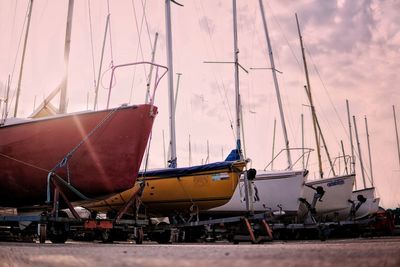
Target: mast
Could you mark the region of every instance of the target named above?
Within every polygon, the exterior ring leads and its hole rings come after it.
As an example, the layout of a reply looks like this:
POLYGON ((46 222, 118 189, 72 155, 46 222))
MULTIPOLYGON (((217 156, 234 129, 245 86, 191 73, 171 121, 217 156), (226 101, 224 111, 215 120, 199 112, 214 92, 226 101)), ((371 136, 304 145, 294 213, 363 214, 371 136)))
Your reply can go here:
MULTIPOLYGON (((347 113, 349 128, 349 134, 351 149, 351 165, 350 172, 355 173, 355 161, 354 148, 352 136, 351 122, 350 115, 349 102, 346 98, 346 103, 347 113)), ((355 181, 355 189, 357 189, 357 185, 355 181)))
POLYGON ((396 138, 397 144, 398 155, 399 161, 399 168, 400 166, 400 152, 399 137, 398 133, 397 122, 395 110, 395 106, 394 105, 392 106, 393 110, 394 121, 395 127, 396 138))
POLYGON ((287 155, 288 169, 292 169, 292 164, 290 152, 289 147, 289 143, 286 126, 285 120, 280 92, 276 74, 276 70, 274 61, 272 48, 269 36, 267 24, 265 16, 263 4, 262 0, 259 0, 260 9, 263 22, 264 30, 267 43, 271 67, 272 74, 274 82, 277 100, 279 108, 281 121, 281 124, 284 136, 285 142, 285 146, 287 155))
POLYGON ((9 99, 10 83, 10 75, 8 75, 8 79, 7 83, 6 94, 3 113, 3 119, 2 123, 4 123, 8 116, 8 107, 9 99))
POLYGON ((311 91, 310 83, 307 65, 305 55, 303 42, 300 30, 300 28, 298 18, 296 13, 296 20, 301 48, 304 67, 307 85, 305 87, 306 92, 310 103, 313 121, 313 124, 317 150, 318 159, 320 176, 321 180, 323 177, 322 162, 321 157, 320 146, 320 142, 318 138, 318 133, 319 133, 323 142, 325 150, 333 175, 336 176, 332 161, 329 152, 323 135, 320 127, 313 102, 311 91))
POLYGON ((162 130, 163 144, 163 152, 164 166, 166 169, 167 165, 166 154, 165 143, 165 139, 164 130, 162 130))
MULTIPOLYGON (((150 96, 150 90, 152 74, 154 67, 154 65, 152 64, 150 66, 150 71, 148 77, 147 83, 147 87, 146 94, 145 103, 148 103, 150 96)), ((154 62, 155 56, 157 43, 158 37, 158 32, 156 32, 153 46, 152 53, 151 63, 155 63, 154 62)))
POLYGON ((304 139, 304 116, 302 112, 301 117, 301 126, 302 136, 301 134, 302 138, 302 165, 304 171, 305 169, 305 163, 304 146, 304 142, 305 144, 304 139))
POLYGON ((374 186, 373 172, 371 156, 370 143, 368 127, 367 117, 365 115, 365 123, 367 139, 368 150, 369 158, 370 173, 371 177, 371 185, 374 186))
POLYGON ((108 29, 109 25, 110 17, 110 12, 107 16, 103 41, 101 55, 99 67, 98 76, 95 91, 94 108, 95 112, 97 110, 98 96, 98 90, 99 88, 101 75, 103 62, 105 46, 106 42, 108 29))
POLYGON ((165 7, 166 41, 167 51, 168 73, 168 87, 169 105, 170 137, 169 150, 171 154, 169 161, 169 167, 175 168, 177 167, 176 144, 175 121, 174 97, 173 76, 174 72, 173 71, 173 63, 172 40, 171 17, 171 8, 170 4, 171 0, 165 0, 165 7))
POLYGON ((25 33, 24 42, 23 51, 21 59, 21 63, 20 67, 19 76, 16 94, 16 99, 14 113, 14 117, 16 117, 17 116, 19 100, 21 88, 21 83, 23 71, 27 43, 30 25, 31 19, 32 10, 33 4, 33 0, 30 0, 28 15, 27 21, 27 25, 25 33))
POLYGON ((310 102, 313 121, 313 125, 316 144, 316 147, 318 159, 320 177, 322 178, 323 176, 322 163, 321 159, 320 144, 318 137, 318 135, 316 123, 316 116, 314 107, 312 102, 311 91, 308 70, 305 56, 303 42, 300 30, 300 28, 298 20, 297 13, 294 15, 296 16, 296 20, 298 31, 300 43, 302 54, 304 69, 306 78, 307 86, 308 89, 306 89, 308 97, 310 102))
POLYGON ((236 147, 238 151, 241 160, 242 158, 243 160, 243 156, 241 148, 241 137, 240 130, 241 132, 240 123, 240 103, 239 80, 239 67, 238 56, 239 52, 238 47, 237 24, 237 19, 236 0, 232 0, 233 12, 233 34, 234 48, 233 52, 234 56, 234 67, 235 89, 235 95, 236 117, 236 136, 237 138, 236 143, 236 147))
POLYGON ((64 114, 62 113, 66 113, 67 107, 67 102, 66 95, 67 91, 68 73, 69 58, 71 39, 72 21, 74 4, 74 0, 69 0, 68 9, 67 21, 66 30, 65 42, 64 53, 65 71, 64 78, 60 90, 60 96, 59 113, 64 114))
MULTIPOLYGON (((344 148, 343 142, 344 141, 340 140, 342 152, 345 166, 345 171, 347 175, 348 173, 347 163, 346 160, 346 156, 344 148)), ((340 159, 339 162, 340 164, 340 159)))
POLYGON ((365 178, 364 167, 362 157, 360 144, 358 134, 356 122, 355 116, 353 116, 353 120, 355 132, 357 144, 358 148, 359 158, 361 170, 363 182, 364 188, 366 188, 366 183, 365 178))
POLYGON ((178 96, 179 89, 180 75, 181 77, 182 73, 176 73, 177 75, 177 84, 175 93, 175 97, 174 100, 175 98, 174 109, 174 113, 176 112, 176 108, 178 96))
POLYGON ((272 151, 271 166, 271 170, 273 170, 273 163, 275 155, 274 156, 275 152, 275 142, 276 126, 276 119, 274 118, 273 136, 272 145, 272 151))

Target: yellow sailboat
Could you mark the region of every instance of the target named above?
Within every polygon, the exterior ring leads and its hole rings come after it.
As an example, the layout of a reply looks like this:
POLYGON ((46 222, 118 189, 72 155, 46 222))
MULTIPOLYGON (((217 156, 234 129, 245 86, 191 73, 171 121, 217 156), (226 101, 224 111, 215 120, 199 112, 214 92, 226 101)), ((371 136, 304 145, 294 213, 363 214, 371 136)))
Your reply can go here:
POLYGON ((141 190, 141 184, 144 186, 141 200, 148 214, 156 217, 167 216, 173 214, 186 214, 195 213, 201 210, 206 210, 226 204, 232 196, 235 190, 246 163, 243 159, 236 161, 225 161, 184 168, 172 168, 148 171, 140 173, 138 180, 134 187, 121 193, 112 196, 107 199, 84 204, 83 206, 88 209, 100 212, 106 212, 112 210, 118 210, 139 190, 141 190))

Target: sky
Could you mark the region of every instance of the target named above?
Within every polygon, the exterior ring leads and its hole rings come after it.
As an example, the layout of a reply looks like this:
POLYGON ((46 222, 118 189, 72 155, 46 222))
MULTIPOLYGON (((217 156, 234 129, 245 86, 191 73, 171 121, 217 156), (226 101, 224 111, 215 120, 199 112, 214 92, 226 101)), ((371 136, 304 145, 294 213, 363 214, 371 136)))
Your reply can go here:
MULTIPOLYGON (((371 176, 364 116, 368 119, 373 178, 382 207, 391 208, 400 206, 400 165, 397 151, 392 104, 400 118, 400 18, 398 14, 400 2, 395 0, 303 0, 299 1, 273 0, 264 4, 276 67, 280 72, 278 78, 291 147, 302 147, 301 114, 304 114, 304 138, 306 147, 315 148, 309 103, 304 90, 305 79, 295 18, 297 12, 305 46, 314 103, 330 154, 334 157, 341 155, 341 139, 347 154, 351 154, 345 100, 349 99, 351 115, 356 118, 362 157, 366 171, 366 185, 370 186, 371 176)), ((177 73, 181 73, 176 111, 178 167, 222 160, 235 146, 234 119, 234 70, 232 64, 208 64, 203 61, 233 61, 232 0, 180 0, 184 7, 172 5, 173 65, 174 87, 177 83, 177 73), (189 162, 189 135, 191 147, 191 162, 189 162)), ((106 43, 100 83, 99 108, 105 109, 111 65, 150 60, 155 33, 159 33, 155 57, 155 63, 166 65, 164 0, 81 0, 75 2, 73 18, 70 56, 68 68, 68 112, 93 109, 95 81, 98 75, 106 18, 110 11, 110 29, 106 43)), ((251 158, 251 167, 262 169, 272 160, 274 118, 277 120, 274 155, 284 147, 282 130, 271 71, 267 69, 270 65, 258 1, 254 0, 237 0, 238 22, 239 62, 248 72, 240 71, 240 88, 243 111, 244 145, 246 156, 251 158)), ((34 0, 21 87, 21 96, 18 117, 28 117, 44 98, 59 85, 64 74, 64 43, 68 0, 34 0)), ((11 101, 15 100, 22 50, 21 40, 29 0, 0 0, 0 97, 4 97, 7 78, 11 74, 11 101)), ((118 73, 112 89, 111 106, 115 107, 123 103, 143 104, 148 67, 132 67, 118 73)), ((157 90, 155 102, 160 109, 153 128, 149 161, 149 168, 164 167, 164 154, 169 138, 168 122, 167 79, 163 78, 157 90)), ((312 152, 309 160, 310 180, 318 177, 316 153, 312 152)), ((358 189, 363 188, 358 152, 354 138, 357 157, 356 168, 358 189)), ((284 169, 286 160, 283 152, 274 163, 274 169, 284 169)), ((324 154, 323 161, 326 176, 330 176, 327 159, 324 154)), ((337 162, 336 170, 344 173, 344 164, 337 162)), ((300 155, 293 153, 294 161, 300 155)))

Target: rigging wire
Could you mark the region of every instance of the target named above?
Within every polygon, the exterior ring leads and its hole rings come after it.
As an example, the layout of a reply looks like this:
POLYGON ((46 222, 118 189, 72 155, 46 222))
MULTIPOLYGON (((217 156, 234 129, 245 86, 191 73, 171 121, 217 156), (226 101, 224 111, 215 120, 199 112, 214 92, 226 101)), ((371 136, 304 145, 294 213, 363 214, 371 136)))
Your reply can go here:
MULTIPOLYGON (((218 80, 215 72, 213 72, 213 77, 219 93, 221 97, 225 112, 230 123, 231 130, 233 135, 234 139, 236 138, 235 133, 233 127, 233 119, 231 108, 228 99, 226 87, 224 82, 222 78, 220 77, 219 76, 220 84, 218 80), (222 92, 221 90, 220 82, 222 86, 222 92)), ((217 58, 212 36, 210 26, 207 20, 206 21, 206 27, 209 41, 212 49, 214 59, 215 58, 217 58)), ((201 25, 199 13, 199 8, 195 1, 195 10, 197 13, 198 20, 198 24, 201 25)), ((200 4, 202 12, 204 17, 206 17, 206 14, 202 1, 200 1, 200 4)))
POLYGON ((151 35, 150 33, 147 17, 146 12, 146 8, 147 0, 145 0, 143 3, 143 0, 141 0, 143 10, 143 14, 145 22, 147 33, 149 41, 150 46, 153 48, 152 45, 151 35))
MULTIPOLYGON (((140 25, 140 29, 139 27, 139 23, 138 23, 136 10, 134 0, 131 1, 134 15, 136 29, 138 36, 138 44, 136 52, 136 59, 134 60, 138 61, 139 55, 139 50, 141 55, 142 60, 144 60, 144 55, 141 41, 141 37, 143 28, 145 7, 146 3, 144 3, 143 8, 143 12, 140 25)), ((134 82, 135 84, 137 66, 134 66, 133 76, 132 79, 130 92, 129 103, 131 103, 133 92, 134 82)), ((147 75, 146 66, 143 66, 145 75, 147 78, 147 75)), ((150 47, 152 47, 151 42, 151 37, 150 40, 150 47)))

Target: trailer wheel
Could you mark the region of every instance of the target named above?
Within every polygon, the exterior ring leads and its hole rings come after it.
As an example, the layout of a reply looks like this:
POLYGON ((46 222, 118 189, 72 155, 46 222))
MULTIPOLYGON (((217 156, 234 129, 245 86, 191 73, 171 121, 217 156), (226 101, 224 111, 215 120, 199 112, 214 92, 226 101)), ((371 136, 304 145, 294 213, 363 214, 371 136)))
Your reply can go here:
POLYGON ((45 243, 46 239, 46 235, 47 229, 46 224, 39 224, 39 242, 41 243, 45 243))
POLYGON ((110 231, 109 230, 105 230, 101 232, 101 239, 103 243, 112 243, 113 241, 112 235, 110 231))
POLYGON ((136 244, 141 244, 143 243, 144 235, 143 228, 138 228, 136 233, 136 237, 135 242, 136 240, 136 244))

